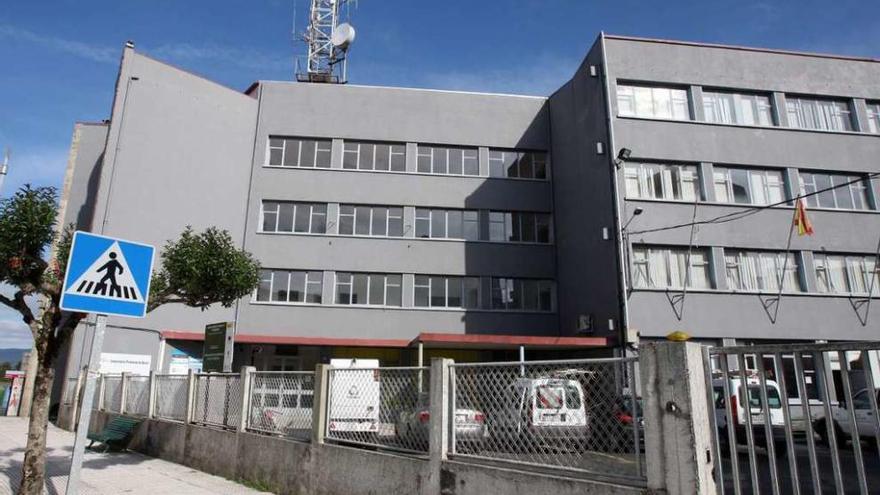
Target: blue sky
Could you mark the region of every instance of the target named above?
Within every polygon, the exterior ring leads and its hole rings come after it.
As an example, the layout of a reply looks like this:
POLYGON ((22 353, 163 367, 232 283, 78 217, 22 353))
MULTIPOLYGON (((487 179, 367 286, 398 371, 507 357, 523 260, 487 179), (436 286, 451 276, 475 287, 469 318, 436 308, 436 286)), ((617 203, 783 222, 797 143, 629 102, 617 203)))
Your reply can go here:
MULTIPOLYGON (((357 38, 350 57, 349 78, 352 83, 547 95, 568 78, 602 29, 608 33, 865 56, 880 58, 880 2, 873 0, 763 0, 700 1, 598 0, 449 0, 434 2, 410 0, 361 0, 351 10, 351 21, 357 28, 357 38)), ((12 148, 11 170, 0 194, 5 196, 24 183, 60 186, 74 121, 98 121, 108 118, 119 58, 124 40, 135 40, 136 49, 239 90, 259 79, 287 80, 293 76, 293 53, 302 53, 303 45, 292 43, 291 29, 295 9, 300 27, 307 14, 309 0, 185 0, 59 0, 19 1, 4 2, 0 19, 0 148, 12 148)), ((12 312, 0 307, 0 347, 29 346, 29 333, 12 312)))

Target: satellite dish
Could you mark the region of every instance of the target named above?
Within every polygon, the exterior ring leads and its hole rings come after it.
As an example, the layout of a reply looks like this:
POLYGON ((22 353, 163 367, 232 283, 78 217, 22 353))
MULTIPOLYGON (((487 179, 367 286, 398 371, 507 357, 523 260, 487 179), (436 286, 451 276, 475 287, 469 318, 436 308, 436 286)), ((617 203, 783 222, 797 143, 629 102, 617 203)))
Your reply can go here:
POLYGON ((355 28, 348 23, 343 23, 338 25, 331 35, 331 42, 335 47, 345 50, 355 40, 355 28))

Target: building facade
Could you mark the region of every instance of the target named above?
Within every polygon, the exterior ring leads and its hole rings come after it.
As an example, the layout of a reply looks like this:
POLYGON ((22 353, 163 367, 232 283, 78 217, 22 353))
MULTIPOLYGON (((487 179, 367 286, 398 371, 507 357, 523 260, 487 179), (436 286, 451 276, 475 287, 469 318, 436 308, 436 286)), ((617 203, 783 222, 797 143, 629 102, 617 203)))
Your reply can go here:
MULTIPOLYGON (((143 320, 112 319, 104 353, 149 355, 150 368, 166 371, 199 353, 205 323, 236 322, 236 362, 266 369, 307 369, 332 357, 375 357, 388 364, 410 364, 432 352, 465 360, 516 358, 519 346, 534 350, 533 356, 598 355, 681 329, 698 339, 713 343, 877 339, 880 320, 866 315, 880 232, 880 85, 878 61, 600 35, 571 80, 547 98, 410 89, 262 81, 239 93, 139 54, 129 47, 124 50, 110 121, 76 126, 64 198, 64 219, 84 229, 161 246, 186 228, 223 227, 264 266, 259 287, 231 309, 160 308, 143 320), (804 199, 815 235, 790 237, 795 195, 818 192, 804 199)), ((87 324, 71 343, 67 372, 76 371, 87 324)))

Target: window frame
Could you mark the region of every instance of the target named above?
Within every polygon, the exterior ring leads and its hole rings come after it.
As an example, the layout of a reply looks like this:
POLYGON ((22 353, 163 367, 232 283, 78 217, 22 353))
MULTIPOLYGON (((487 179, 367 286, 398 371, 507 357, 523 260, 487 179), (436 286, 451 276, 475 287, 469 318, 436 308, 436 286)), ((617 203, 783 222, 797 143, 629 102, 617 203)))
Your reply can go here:
POLYGON ((482 286, 480 276, 456 275, 436 275, 414 274, 413 285, 413 307, 424 310, 427 309, 454 310, 461 311, 478 310, 482 308, 481 302, 482 286), (450 305, 450 285, 451 279, 457 279, 460 290, 460 297, 462 304, 459 306, 450 305), (437 280, 442 280, 444 293, 443 298, 443 305, 434 305, 434 282, 437 280), (476 293, 473 307, 468 305, 467 288, 466 281, 476 282, 476 293), (427 305, 419 305, 417 297, 417 291, 424 290, 427 297, 427 305), (420 278, 424 278, 427 282, 423 284, 418 283, 420 278))
POLYGON ((706 196, 702 188, 700 167, 696 164, 663 162, 640 161, 626 163, 623 168, 624 182, 624 193, 627 199, 685 202, 703 201, 706 196), (658 171, 661 175, 669 174, 672 197, 666 197, 667 184, 661 179, 660 184, 664 197, 655 197, 656 185, 653 180, 658 171), (685 186, 689 181, 685 180, 686 173, 693 172, 693 183, 694 199, 688 199, 684 197, 685 186), (635 197, 630 195, 630 182, 634 178, 638 189, 638 193, 635 197), (646 185, 651 192, 650 196, 642 195, 642 185, 646 185), (675 198, 675 187, 676 183, 678 187, 680 198, 675 198))
POLYGON ((252 303, 267 304, 308 305, 319 305, 323 304, 323 271, 317 270, 283 269, 264 268, 260 270, 260 281, 257 287, 252 294, 252 303), (277 300, 275 289, 275 277, 276 273, 283 273, 287 276, 286 291, 286 300, 277 300), (302 299, 295 301, 291 300, 291 286, 294 274, 303 274, 303 285, 296 288, 301 289, 302 299), (269 300, 260 299, 260 293, 263 283, 268 281, 269 287, 269 300), (318 301, 309 301, 309 285, 313 286, 317 285, 319 289, 317 292, 318 297, 318 301), (265 273, 269 273, 269 278, 265 278, 265 273))
POLYGON ((260 221, 258 233, 281 234, 292 234, 327 235, 327 218, 329 207, 329 203, 312 202, 290 201, 261 200, 260 221), (284 230, 280 230, 281 209, 285 204, 292 207, 291 214, 292 222, 290 231, 284 230), (308 207, 308 216, 309 222, 307 231, 297 231, 296 226, 297 210, 308 207), (274 215, 275 219, 275 226, 274 230, 266 230, 266 215, 274 215), (275 205, 274 212, 266 208, 267 203, 275 205), (316 207, 323 207, 323 213, 316 211, 316 207), (320 217, 324 218, 323 224, 318 220, 320 217), (315 231, 316 227, 319 231, 315 231))
POLYGON ((489 210, 488 214, 489 224, 489 242, 547 245, 552 245, 554 241, 553 214, 542 212, 489 210), (533 219, 532 226, 532 235, 534 240, 523 240, 525 231, 524 227, 526 215, 531 215, 533 219), (540 229, 543 220, 545 221, 548 229, 548 238, 547 242, 538 241, 540 229), (504 233, 503 239, 493 238, 493 225, 502 225, 504 233), (500 214, 503 220, 499 222, 497 219, 500 214), (517 239, 511 239, 512 236, 517 236, 517 239))
POLYGON ((285 136, 270 136, 267 140, 266 157, 264 166, 274 168, 298 168, 321 169, 330 169, 332 166, 332 139, 326 138, 285 136), (310 142, 314 143, 314 153, 311 160, 311 165, 303 165, 302 154, 303 142, 310 142), (288 149, 291 142, 297 142, 296 148, 297 158, 295 165, 286 165, 287 154, 293 151, 288 149), (281 161, 277 164, 272 163, 272 150, 281 150, 281 161), (326 164, 318 165, 318 159, 319 153, 326 153, 326 164), (273 146, 272 140, 281 140, 282 146, 273 146))
POLYGON ((437 240, 442 239, 448 240, 469 242, 480 241, 480 214, 479 210, 467 209, 443 208, 420 207, 415 207, 414 216, 413 237, 416 239, 437 240), (450 213, 460 213, 462 218, 461 226, 462 228, 462 237, 449 237, 450 213), (473 239, 467 238, 465 225, 474 220, 466 220, 465 217, 468 213, 476 215, 477 231, 476 230, 477 237, 473 239), (443 236, 434 236, 434 215, 440 212, 443 216, 443 236), (427 225, 427 236, 419 236, 420 228, 427 225), (427 212, 427 216, 419 215, 424 212, 427 212))
POLYGON ((617 106, 617 117, 652 119, 678 121, 694 121, 694 110, 691 104, 690 87, 672 84, 661 84, 646 82, 616 81, 615 102, 617 106), (638 105, 639 99, 636 94, 637 90, 650 90, 651 102, 650 100, 651 111, 650 115, 641 113, 638 105), (658 105, 663 101, 656 96, 658 91, 668 92, 669 116, 658 116, 658 105), (631 92, 631 103, 632 113, 627 113, 623 111, 624 106, 621 102, 627 89, 631 92), (676 117, 676 101, 680 106, 683 102, 685 114, 682 118, 676 117), (683 92, 684 99, 674 97, 675 92, 683 92))
POLYGON ((334 289, 333 304, 339 306, 369 307, 376 308, 403 308, 403 274, 399 273, 393 273, 336 271, 334 274, 334 289), (356 283, 354 279, 358 276, 365 277, 366 283, 366 303, 352 303, 356 283), (370 302, 371 298, 371 290, 374 277, 382 277, 382 295, 383 299, 381 304, 373 304, 370 302), (393 288, 397 288, 397 293, 399 304, 393 305, 388 304, 389 300, 389 294, 393 288), (340 302, 340 286, 346 286, 349 288, 348 297, 348 303, 344 302, 340 302), (348 282, 340 281, 342 276, 348 276, 348 282), (396 277, 397 283, 392 283, 388 277, 396 277))
POLYGON ((704 112, 704 121, 708 123, 727 125, 736 125, 758 127, 778 127, 778 123, 774 117, 774 102, 772 94, 760 92, 740 91, 716 88, 703 88, 702 94, 703 98, 702 105, 704 112), (719 95, 728 96, 732 99, 733 122, 724 122, 723 119, 709 120, 707 106, 713 106, 712 115, 718 115, 718 100, 714 98, 719 95), (741 122, 744 118, 742 103, 749 103, 757 122, 753 123, 741 122), (767 124, 759 123, 762 110, 766 111, 767 124), (759 98, 766 98, 766 104, 760 101, 759 98))
POLYGON ((416 173, 423 174, 447 176, 476 177, 481 177, 480 168, 479 147, 446 145, 438 145, 422 143, 417 143, 416 150, 416 173), (451 151, 457 151, 461 153, 460 161, 461 173, 456 173, 451 172, 452 155, 451 151), (473 160, 476 165, 476 174, 465 173, 466 167, 466 160, 473 160), (443 154, 445 160, 444 171, 434 171, 439 169, 439 162, 435 163, 435 155, 443 154), (422 169, 422 158, 428 159, 428 171, 422 169), (440 151, 443 153, 435 153, 435 151, 440 151))
POLYGON ((860 129, 864 132, 875 134, 880 134, 880 102, 870 101, 866 101, 867 129, 860 129))
POLYGON ((384 205, 369 205, 349 203, 340 203, 337 212, 337 235, 346 236, 365 237, 388 238, 398 239, 405 237, 406 231, 404 220, 405 216, 404 206, 384 205), (367 234, 357 234, 357 214, 358 208, 365 208, 369 209, 369 216, 367 222, 369 230, 367 234), (374 216, 377 209, 385 209, 384 234, 378 234, 374 233, 374 216), (400 219, 400 235, 390 235, 392 219, 400 219), (343 217, 350 217, 352 230, 349 232, 342 232, 343 221, 343 217), (392 210, 400 210, 400 216, 392 215, 392 210), (351 214, 343 211, 347 208, 352 208, 351 214))
POLYGON ((354 171, 373 172, 406 173, 406 143, 396 142, 388 142, 357 140, 343 140, 342 153, 342 170, 354 171), (387 157, 388 169, 377 168, 377 166, 380 146, 387 146, 387 157), (364 156, 367 145, 370 149, 369 156, 369 160, 370 168, 362 167, 362 159, 366 160, 364 156), (351 155, 355 155, 355 160, 354 167, 346 167, 346 161, 347 155, 351 155), (394 157, 402 157, 402 162, 400 162, 398 168, 394 168, 394 157), (354 146, 354 150, 349 148, 354 146))
POLYGON ((800 186, 800 194, 813 193, 826 187, 820 187, 816 180, 817 176, 826 177, 830 186, 838 186, 826 192, 833 198, 834 206, 830 206, 819 204, 823 194, 813 194, 805 198, 808 207, 812 208, 851 211, 877 211, 871 205, 869 189, 871 182, 866 174, 849 175, 846 171, 841 173, 810 170, 798 170, 800 186), (845 182, 852 182, 846 187, 852 207, 841 207, 838 196, 844 188, 840 187, 845 182), (863 208, 856 208, 857 191, 861 193, 858 197, 858 201, 862 204, 863 208), (840 185, 835 182, 841 180, 840 185))
POLYGON ((872 274, 874 277, 873 293, 869 293, 871 298, 880 297, 880 267, 874 255, 866 254, 813 252, 813 267, 816 279, 816 291, 823 294, 868 297, 872 274), (829 257, 842 261, 842 272, 847 287, 841 290, 835 286, 834 279, 830 274, 828 261, 829 257), (852 290, 857 286, 855 276, 860 276, 866 290, 862 291, 852 290), (873 263, 873 274, 869 267, 869 263, 873 263), (854 263, 860 263, 857 268, 854 263))
POLYGON ((688 269, 690 276, 685 275, 682 286, 671 285, 673 280, 671 257, 674 253, 684 255, 687 261, 687 246, 669 246, 645 244, 632 245, 632 254, 630 284, 633 289, 644 290, 683 290, 686 285, 687 290, 714 290, 716 286, 716 276, 713 272, 711 250, 707 247, 693 247, 691 253, 688 269), (664 285, 656 285, 651 274, 651 258, 650 254, 655 251, 660 251, 663 259, 664 285), (705 272, 705 287, 693 285, 695 267, 701 267, 705 272), (638 285, 636 281, 641 279, 638 275, 640 266, 644 267, 644 279, 648 285, 638 285), (694 264, 693 257, 694 253, 703 255, 704 261, 694 264), (684 280, 691 281, 690 285, 686 284, 684 280), (639 258, 643 251, 645 256, 639 258))
POLYGON ((557 306, 556 283, 551 279, 543 279, 518 277, 491 276, 489 282, 490 293, 489 306, 493 311, 506 311, 536 313, 556 313, 557 306), (534 284, 534 294, 537 298, 535 307, 531 309, 526 307, 526 283, 534 284), (541 301, 544 290, 549 291, 549 309, 542 309, 541 301), (500 296, 501 305, 496 305, 496 291, 500 296), (518 299, 518 305, 513 304, 515 300, 509 293, 514 293, 518 299), (504 291, 508 292, 506 297, 504 291))
POLYGON ((792 94, 785 94, 786 105, 785 110, 789 128, 813 131, 838 132, 857 132, 854 120, 855 110, 851 99, 830 97, 792 94), (830 104, 833 109, 829 123, 833 123, 835 118, 840 118, 844 124, 843 130, 832 127, 811 127, 806 125, 810 119, 818 125, 827 115, 826 110, 822 109, 822 104, 826 105, 830 104), (835 104, 845 105, 845 111, 835 104))
POLYGON ((760 293, 776 293, 780 290, 779 283, 779 273, 784 265, 786 271, 782 278, 782 293, 801 293, 805 292, 801 267, 797 254, 793 252, 761 250, 733 249, 725 249, 724 255, 725 273, 728 289, 737 292, 760 293), (745 287, 743 272, 746 262, 745 258, 757 256, 756 265, 763 269, 766 263, 765 258, 771 255, 774 266, 773 281, 774 286, 767 286, 767 274, 762 270, 755 276, 759 287, 755 289, 745 287), (789 273, 794 275, 795 288, 786 288, 789 273), (736 288, 732 283, 731 270, 736 270, 736 288), (786 266, 784 255, 790 257, 786 266))
POLYGON ((783 169, 746 167, 723 165, 712 165, 712 184, 716 202, 727 204, 766 206, 784 201, 788 204, 792 204, 787 189, 786 173, 783 169), (733 173, 741 172, 746 174, 748 202, 737 202, 734 190, 734 180, 733 173), (755 179, 752 177, 759 177, 761 184, 761 195, 768 201, 764 202, 756 202, 755 179), (779 185, 779 201, 772 199, 771 177, 774 181, 777 177, 778 173, 779 185), (726 200, 719 199, 719 187, 724 187, 726 200), (719 178, 720 174, 724 174, 723 178, 719 178))
POLYGON ((489 178, 547 181, 550 177, 549 155, 548 151, 538 150, 512 149, 496 148, 489 148, 487 161, 489 178), (528 168, 530 172, 528 177, 522 177, 522 161, 528 157, 528 168), (507 154, 513 154, 513 159, 509 165, 506 157, 507 154), (516 175, 511 175, 511 165, 516 172, 516 175), (500 164, 500 173, 496 172, 497 164, 500 164), (538 177, 538 170, 542 170, 543 176, 538 177))

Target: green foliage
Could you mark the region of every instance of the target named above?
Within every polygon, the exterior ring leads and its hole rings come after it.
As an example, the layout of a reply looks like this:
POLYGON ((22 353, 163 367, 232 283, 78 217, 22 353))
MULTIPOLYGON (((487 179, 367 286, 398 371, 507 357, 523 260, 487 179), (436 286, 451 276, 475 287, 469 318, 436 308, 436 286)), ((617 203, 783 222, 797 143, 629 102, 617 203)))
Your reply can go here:
POLYGON ((39 290, 46 265, 43 255, 55 236, 54 228, 57 210, 57 192, 55 188, 49 187, 33 188, 26 184, 11 197, 0 201, 0 281, 20 288, 26 294, 31 294, 39 290))
POLYGON ((229 308, 238 299, 250 293, 258 285, 260 266, 250 253, 237 248, 228 232, 212 227, 201 233, 194 232, 191 227, 187 227, 178 240, 167 242, 162 253, 162 268, 152 276, 149 311, 165 303, 179 303, 204 309, 215 302, 229 308))

